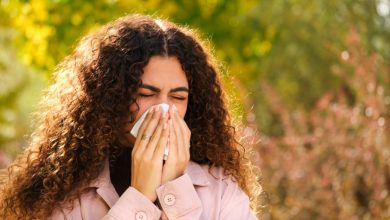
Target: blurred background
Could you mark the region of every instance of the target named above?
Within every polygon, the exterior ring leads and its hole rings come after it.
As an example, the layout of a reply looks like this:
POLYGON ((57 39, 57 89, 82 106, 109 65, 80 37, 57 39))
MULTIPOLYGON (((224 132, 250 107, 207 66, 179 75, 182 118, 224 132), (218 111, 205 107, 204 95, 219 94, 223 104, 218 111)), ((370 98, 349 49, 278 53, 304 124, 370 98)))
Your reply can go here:
POLYGON ((243 138, 251 142, 250 147, 255 149, 257 161, 261 170, 261 182, 265 191, 262 195, 264 210, 261 219, 390 219, 390 5, 390 0, 318 0, 314 1, 296 0, 275 0, 239 1, 217 0, 171 1, 153 0, 149 1, 111 0, 80 1, 62 0, 34 0, 28 1, 0 0, 0 168, 5 168, 28 144, 29 135, 37 125, 31 122, 31 113, 35 111, 43 90, 53 81, 51 75, 56 65, 74 49, 76 43, 83 35, 109 21, 129 13, 144 13, 159 16, 198 29, 213 46, 214 53, 221 62, 224 85, 231 99, 230 109, 244 125, 243 138))

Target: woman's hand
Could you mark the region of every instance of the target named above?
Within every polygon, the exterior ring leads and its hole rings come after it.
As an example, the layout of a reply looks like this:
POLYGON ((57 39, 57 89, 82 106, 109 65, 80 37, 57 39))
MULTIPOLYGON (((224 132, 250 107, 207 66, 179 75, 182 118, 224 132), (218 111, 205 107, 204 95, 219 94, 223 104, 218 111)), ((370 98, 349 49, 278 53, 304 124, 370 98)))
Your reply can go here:
POLYGON ((167 143, 170 128, 169 127, 167 121, 167 113, 162 110, 159 106, 157 106, 150 110, 141 126, 134 145, 132 152, 131 179, 131 186, 136 189, 147 197, 153 202, 157 199, 156 188, 161 185, 163 165, 163 161, 164 149, 167 143))
POLYGON ((168 158, 163 167, 161 185, 171 180, 175 179, 183 174, 189 162, 190 158, 190 150, 189 152, 190 144, 190 139, 191 133, 185 122, 179 115, 175 106, 173 104, 173 107, 169 109, 170 120, 169 121, 169 153, 168 158))

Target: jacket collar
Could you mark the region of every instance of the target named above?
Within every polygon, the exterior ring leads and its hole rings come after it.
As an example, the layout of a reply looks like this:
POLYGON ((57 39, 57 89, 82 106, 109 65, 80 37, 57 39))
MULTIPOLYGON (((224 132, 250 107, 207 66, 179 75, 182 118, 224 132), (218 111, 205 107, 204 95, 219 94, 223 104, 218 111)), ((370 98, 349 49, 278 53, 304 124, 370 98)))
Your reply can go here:
POLYGON ((187 173, 189 176, 193 184, 193 185, 200 186, 206 186, 210 184, 208 177, 204 169, 198 163, 191 161, 189 161, 189 163, 184 173, 187 173))
MULTIPOLYGON (((119 199, 119 197, 110 179, 109 161, 106 157, 103 168, 98 177, 89 184, 89 187, 97 188, 97 192, 110 207, 119 199)), ((189 164, 184 172, 188 174, 194 186, 206 186, 210 184, 209 180, 207 175, 203 169, 198 163, 189 160, 189 164)))

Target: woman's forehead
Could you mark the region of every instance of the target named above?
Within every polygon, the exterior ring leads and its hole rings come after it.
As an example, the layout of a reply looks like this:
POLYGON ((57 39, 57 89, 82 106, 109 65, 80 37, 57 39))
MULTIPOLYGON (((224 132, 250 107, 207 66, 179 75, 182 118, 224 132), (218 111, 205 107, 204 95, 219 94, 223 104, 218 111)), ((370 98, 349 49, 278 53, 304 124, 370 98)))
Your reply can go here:
POLYGON ((151 58, 148 64, 144 67, 144 72, 141 77, 142 83, 151 85, 159 88, 162 87, 173 87, 188 86, 187 78, 185 73, 182 68, 180 63, 176 57, 167 57, 157 56, 151 58))

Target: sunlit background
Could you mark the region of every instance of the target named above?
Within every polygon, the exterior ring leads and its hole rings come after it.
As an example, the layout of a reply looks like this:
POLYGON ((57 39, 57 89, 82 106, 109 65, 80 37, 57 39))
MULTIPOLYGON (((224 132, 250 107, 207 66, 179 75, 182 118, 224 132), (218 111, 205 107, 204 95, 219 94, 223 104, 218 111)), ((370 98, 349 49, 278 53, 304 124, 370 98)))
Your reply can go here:
POLYGON ((261 182, 265 191, 262 195, 263 210, 262 219, 390 219, 390 0, 318 0, 314 1, 286 0, 231 1, 227 0, 161 1, 98 0, 90 1, 50 0, 15 1, 1 0, 0 15, 0 168, 6 167, 24 147, 28 145, 29 136, 36 125, 31 120, 31 113, 35 111, 43 90, 52 82, 51 74, 56 65, 73 50, 77 42, 83 35, 109 21, 129 13, 144 13, 161 16, 178 23, 198 29, 213 46, 215 56, 221 61, 222 78, 232 100, 230 107, 234 113, 245 125, 244 138, 251 140, 252 146, 258 153, 257 158, 262 173, 261 182))

